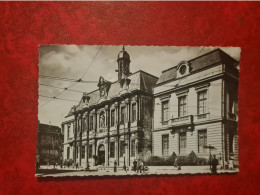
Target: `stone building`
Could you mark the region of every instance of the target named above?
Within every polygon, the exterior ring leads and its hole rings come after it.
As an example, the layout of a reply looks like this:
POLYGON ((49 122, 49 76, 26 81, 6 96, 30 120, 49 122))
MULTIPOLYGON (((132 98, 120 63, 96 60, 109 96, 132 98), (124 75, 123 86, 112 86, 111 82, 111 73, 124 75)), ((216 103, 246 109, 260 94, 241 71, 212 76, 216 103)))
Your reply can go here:
POLYGON ((51 125, 38 123, 37 140, 37 161, 39 161, 41 165, 42 164, 47 164, 48 161, 51 164, 56 163, 60 164, 62 160, 63 142, 63 135, 60 127, 51 125))
POLYGON ((238 165, 238 141, 237 122, 238 118, 237 113, 238 92, 239 62, 232 58, 220 49, 217 49, 213 51, 188 61, 182 61, 176 66, 162 72, 154 88, 154 126, 152 131, 153 153, 154 156, 166 157, 170 156, 174 152, 178 155, 187 156, 192 150, 197 156, 208 158, 210 151, 203 146, 212 146, 217 149, 211 152, 221 159, 221 163, 234 159, 235 165, 238 165))
POLYGON ((118 64, 118 80, 114 82, 107 81, 102 77, 99 78, 98 89, 89 93, 84 93, 78 105, 72 107, 68 115, 62 125, 64 132, 64 159, 69 160, 79 164, 79 166, 86 167, 88 162, 90 166, 98 165, 113 166, 116 160, 118 166, 128 166, 132 163, 134 159, 141 158, 146 159, 151 155, 152 143, 151 135, 153 111, 153 88, 159 78, 142 71, 138 71, 134 73, 130 73, 130 57, 123 47, 123 51, 119 52, 117 60, 118 64))

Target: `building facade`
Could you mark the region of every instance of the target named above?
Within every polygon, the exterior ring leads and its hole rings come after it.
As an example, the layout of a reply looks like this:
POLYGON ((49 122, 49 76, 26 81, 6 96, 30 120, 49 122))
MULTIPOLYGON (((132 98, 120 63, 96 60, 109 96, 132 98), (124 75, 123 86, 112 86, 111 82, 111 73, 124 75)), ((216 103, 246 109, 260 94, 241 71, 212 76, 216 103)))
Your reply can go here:
POLYGON ((154 156, 166 157, 170 156, 174 151, 176 155, 186 156, 193 151, 197 156, 202 157, 209 158, 209 150, 203 146, 213 146, 217 150, 212 150, 212 154, 217 154, 221 159, 221 164, 233 158, 234 164, 238 166, 238 133, 237 131, 238 109, 237 105, 238 101, 238 79, 239 75, 238 62, 221 50, 218 49, 188 61, 181 61, 178 65, 163 71, 154 88, 154 126, 152 131, 153 153, 154 156))
POLYGON ((56 163, 60 164, 62 161, 63 144, 64 140, 63 139, 63 135, 60 127, 51 125, 38 123, 37 140, 37 161, 41 164, 48 164, 46 163, 52 164, 56 163))
POLYGON ((63 159, 70 160, 85 168, 88 164, 92 166, 98 165, 113 166, 116 160, 117 166, 130 166, 134 159, 140 158, 145 159, 151 156, 152 146, 152 142, 151 134, 153 114, 153 88, 157 82, 158 78, 145 72, 141 71, 130 73, 130 56, 124 49, 119 53, 117 58, 118 66, 118 80, 114 82, 110 82, 101 77, 99 78, 98 89, 89 93, 84 93, 82 98, 78 105, 72 107, 66 119, 62 124, 64 132, 64 154, 63 159))

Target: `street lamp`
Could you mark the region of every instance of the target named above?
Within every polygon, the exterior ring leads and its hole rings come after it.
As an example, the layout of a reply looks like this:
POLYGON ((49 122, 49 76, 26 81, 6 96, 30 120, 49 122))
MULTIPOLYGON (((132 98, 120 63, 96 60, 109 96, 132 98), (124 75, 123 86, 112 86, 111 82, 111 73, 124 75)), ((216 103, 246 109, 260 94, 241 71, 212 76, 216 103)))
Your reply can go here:
POLYGON ((208 145, 209 146, 205 146, 202 148, 209 149, 209 157, 210 167, 210 171, 211 169, 211 150, 216 150, 216 148, 214 146, 208 145))

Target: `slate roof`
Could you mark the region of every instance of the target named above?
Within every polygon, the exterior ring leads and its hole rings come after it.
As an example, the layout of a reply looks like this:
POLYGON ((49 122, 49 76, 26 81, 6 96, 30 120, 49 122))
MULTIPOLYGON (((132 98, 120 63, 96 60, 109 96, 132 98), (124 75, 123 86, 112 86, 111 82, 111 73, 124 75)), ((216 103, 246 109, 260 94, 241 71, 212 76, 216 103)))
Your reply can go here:
MULTIPOLYGON (((140 70, 134 73, 127 77, 127 78, 131 80, 130 84, 129 85, 128 92, 131 92, 137 90, 145 92, 150 93, 152 94, 153 90, 153 88, 156 84, 158 78, 150 74, 140 70)), ((112 98, 121 96, 120 91, 124 90, 120 87, 120 85, 119 80, 115 82, 111 83, 110 90, 109 88, 107 99, 112 99, 112 98)), ((100 97, 100 93, 99 89, 98 89, 86 94, 90 97, 88 107, 91 106, 98 104, 103 100, 105 99, 101 98, 100 97)), ((81 99, 78 105, 71 108, 71 109, 67 117, 73 115, 74 109, 77 109, 74 111, 78 111, 83 109, 84 107, 83 99, 81 99)))
MULTIPOLYGON (((229 66, 233 66, 233 67, 237 66, 238 62, 223 51, 221 49, 217 49, 210 52, 196 58, 189 60, 188 63, 189 63, 191 67, 191 72, 189 73, 192 73, 205 68, 212 65, 217 64, 224 63, 229 66)), ((162 73, 160 77, 157 82, 157 85, 161 84, 168 81, 176 79, 177 75, 177 66, 172 67, 172 68, 162 71, 162 73)))
POLYGON ((40 132, 51 133, 56 133, 61 132, 61 128, 60 127, 46 124, 43 124, 39 123, 38 126, 40 132))

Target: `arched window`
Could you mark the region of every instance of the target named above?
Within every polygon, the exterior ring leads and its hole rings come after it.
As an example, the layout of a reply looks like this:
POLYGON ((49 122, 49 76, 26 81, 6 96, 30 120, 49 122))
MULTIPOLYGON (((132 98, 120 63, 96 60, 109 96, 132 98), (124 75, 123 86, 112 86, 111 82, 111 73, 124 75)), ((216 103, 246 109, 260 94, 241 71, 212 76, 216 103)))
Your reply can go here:
POLYGON ((104 111, 102 111, 99 116, 99 127, 105 127, 105 115, 104 111))

